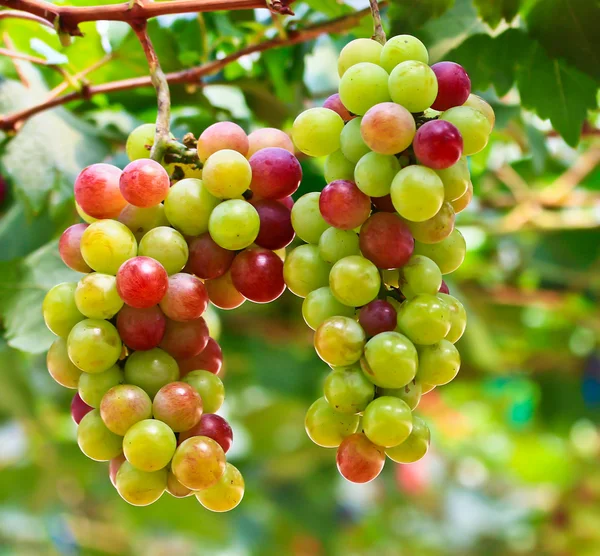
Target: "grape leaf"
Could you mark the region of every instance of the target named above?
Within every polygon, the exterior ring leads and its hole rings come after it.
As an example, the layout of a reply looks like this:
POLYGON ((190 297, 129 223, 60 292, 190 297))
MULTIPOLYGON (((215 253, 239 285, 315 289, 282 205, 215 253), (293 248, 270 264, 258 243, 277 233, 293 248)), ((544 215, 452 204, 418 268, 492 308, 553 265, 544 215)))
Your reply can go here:
POLYGON ((515 18, 519 10, 520 4, 520 0, 474 0, 474 3, 478 11, 481 18, 493 28, 496 28, 501 21, 504 20, 509 23, 515 18))
POLYGON ((389 8, 388 15, 391 25, 391 35, 414 33, 419 29, 428 21, 433 18, 437 18, 441 16, 454 4, 454 0, 423 0, 416 2, 413 0, 397 0, 392 2, 389 8))

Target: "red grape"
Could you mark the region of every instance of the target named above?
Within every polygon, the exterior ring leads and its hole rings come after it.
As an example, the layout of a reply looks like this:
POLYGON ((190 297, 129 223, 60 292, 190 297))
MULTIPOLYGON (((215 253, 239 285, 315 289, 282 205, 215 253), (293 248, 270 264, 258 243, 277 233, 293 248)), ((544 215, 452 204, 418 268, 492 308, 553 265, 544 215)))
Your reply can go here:
POLYGON ((139 309, 126 305, 118 312, 116 325, 120 336, 125 345, 134 350, 149 350, 158 346, 165 332, 166 324, 166 318, 161 310, 157 305, 149 308, 139 309))
POLYGON ((412 143, 416 129, 416 123, 411 113, 404 107, 393 102, 385 102, 374 106, 367 111, 361 122, 360 129, 363 140, 372 151, 387 155, 395 155, 405 150, 412 143))
POLYGON ((161 301, 160 306, 166 316, 173 320, 182 322, 197 319, 204 313, 208 304, 208 295, 205 286, 199 278, 190 274, 182 273, 177 273, 168 278, 169 283, 167 292, 161 301))
POLYGON ((280 199, 292 195, 299 187, 302 177, 302 169, 295 155, 282 148, 276 147, 269 147, 258 151, 249 160, 252 171, 252 181, 250 187, 254 194, 265 199, 280 199))
POLYGON ((215 279, 206 281, 205 286, 210 300, 216 307, 227 310, 235 309, 243 304, 246 299, 235 287, 232 282, 231 271, 229 271, 221 277, 215 279))
POLYGON ((169 279, 166 271, 162 265, 152 257, 136 256, 123 263, 117 272, 116 281, 118 294, 127 305, 137 308, 149 308, 160 302, 165 295, 169 286, 169 279))
POLYGON ((448 287, 443 279, 441 285, 439 289, 439 293, 450 294, 449 288, 448 287))
POLYGON ((328 224, 339 229, 350 230, 362 225, 368 219, 371 209, 371 205, 370 198, 366 195, 352 182, 344 180, 336 180, 325 187, 322 191, 319 200, 319 206, 322 217, 328 224))
POLYGON ((249 149, 247 154, 247 158, 250 158, 253 154, 262 149, 269 147, 280 147, 294 154, 295 150, 293 143, 289 135, 279 129, 271 128, 261 128, 248 135, 249 145, 249 149))
POLYGON ((380 212, 371 216, 361 228, 360 238, 360 248, 363 255, 381 269, 391 269, 398 268, 407 263, 414 250, 414 240, 408 226, 395 214, 380 212))
POLYGON ((327 98, 323 105, 324 108, 327 108, 339 114, 346 123, 355 117, 348 110, 343 104, 338 93, 336 93, 327 98))
POLYGON ((220 150, 229 149, 237 151, 246 156, 248 152, 249 146, 248 138, 244 130, 238 125, 232 122, 218 122, 206 128, 199 138, 197 144, 197 149, 200 160, 204 162, 214 153, 220 150))
POLYGON ((371 337, 383 332, 392 331, 397 327, 397 314, 392 304, 384 300, 375 300, 362 307, 359 313, 359 323, 362 327, 367 337, 371 337))
POLYGON ((277 299, 285 289, 285 284, 283 276, 283 262, 278 255, 267 249, 251 247, 237 255, 231 267, 231 275, 234 286, 245 298, 257 303, 266 303, 277 299))
POLYGON ((154 418, 164 422, 175 432, 179 432, 186 431, 198 424, 202 415, 203 404, 200 395, 193 387, 184 382, 172 382, 160 388, 153 400, 153 412, 154 418))
POLYGON ((116 476, 121 466, 126 460, 124 454, 122 454, 110 460, 109 465, 109 476, 112 484, 116 489, 116 476))
POLYGON ((276 200, 286 207, 291 211, 294 205, 294 201, 292 197, 288 196, 281 199, 276 200))
POLYGON ((391 199, 391 195, 388 194, 382 197, 372 197, 371 201, 376 208, 380 211, 392 213, 395 213, 396 211, 391 199))
POLYGON ((91 268, 87 264, 83 258, 80 248, 81 237, 89 224, 80 223, 71 226, 64 231, 59 241, 59 254, 64 263, 70 268, 76 271, 83 273, 91 272, 91 268))
POLYGON ((179 366, 181 377, 182 377, 194 370, 204 370, 218 375, 223 365, 223 358, 222 351, 217 341, 212 338, 209 338, 206 348, 198 355, 188 359, 176 360, 179 366))
POLYGON ((462 106, 467 100, 471 91, 471 82, 468 75, 462 66, 453 62, 445 61, 434 64, 431 68, 437 77, 438 85, 438 94, 432 106, 433 110, 444 111, 457 106, 462 106))
POLYGON ((203 414, 199 423, 190 429, 179 434, 179 443, 193 436, 206 436, 213 439, 222 447, 226 454, 230 448, 233 441, 233 432, 228 422, 221 416, 214 414, 203 414))
POLYGON ((413 144, 415 155, 419 163, 436 170, 446 169, 453 165, 460 160, 463 150, 463 141, 462 136, 457 128, 452 123, 441 120, 434 120, 426 123, 420 127, 415 136, 413 144))
POLYGON ((71 406, 71 415, 74 422, 78 425, 86 414, 93 410, 94 408, 85 403, 81 398, 78 392, 76 392, 72 399, 71 406))
POLYGON ((138 159, 128 164, 124 169, 120 179, 120 192, 129 204, 139 207, 146 208, 159 204, 167 197, 170 186, 170 180, 167 171, 158 163, 151 159, 138 159))
POLYGON ((213 240, 208 232, 207 232, 189 242, 189 255, 185 271, 204 279, 215 279, 225 274, 230 267, 235 257, 235 252, 222 248, 213 240))
POLYGON ((116 219, 127 203, 120 190, 119 183, 122 172, 118 167, 109 164, 99 163, 87 167, 77 176, 74 187, 75 200, 84 212, 91 217, 99 219, 116 219))
POLYGON ((192 357, 199 354, 207 345, 209 337, 209 330, 204 319, 201 317, 197 319, 185 322, 179 322, 168 319, 166 325, 166 329, 163 338, 159 345, 165 351, 175 358, 180 358, 184 359, 192 357))
POLYGON ((259 214, 260 222, 260 226, 259 233, 255 241, 256 244, 267 249, 276 250, 288 246, 294 238, 295 234, 291 221, 291 211, 280 201, 265 199, 264 200, 252 201, 251 203, 259 214))
POLYGON ((336 459, 338 469, 342 476, 349 481, 356 483, 366 483, 376 478, 380 473, 383 468, 385 461, 385 454, 384 449, 379 447, 374 444, 362 433, 356 433, 345 438, 338 448, 336 459))

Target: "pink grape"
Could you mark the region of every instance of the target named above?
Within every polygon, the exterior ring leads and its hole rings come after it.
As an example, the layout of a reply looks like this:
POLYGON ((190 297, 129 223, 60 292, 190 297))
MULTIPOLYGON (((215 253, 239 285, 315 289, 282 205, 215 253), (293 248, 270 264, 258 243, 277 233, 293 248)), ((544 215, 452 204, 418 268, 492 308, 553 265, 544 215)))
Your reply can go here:
POLYGON ((319 208, 322 216, 325 221, 332 226, 341 229, 350 230, 362 225, 368 219, 371 209, 371 205, 370 198, 366 195, 352 182, 344 180, 336 180, 325 187, 322 191, 319 200, 319 208))
POLYGON ((411 113, 401 105, 393 102, 385 102, 376 105, 369 109, 363 117, 361 122, 360 129, 363 140, 372 151, 386 155, 395 155, 409 147, 415 135, 416 129, 416 123, 411 113))
POLYGON ((268 303, 278 298, 286 288, 283 276, 283 262, 278 255, 272 251, 258 247, 251 247, 236 256, 231 268, 231 275, 234 287, 246 298, 257 303, 268 303))
POLYGON ((249 158, 259 150, 270 147, 277 147, 282 148, 293 154, 295 153, 293 142, 289 135, 279 129, 271 128, 262 128, 253 132, 248 135, 249 147, 247 158, 249 158))
POLYGON ((379 268, 388 269, 398 268, 407 263, 414 250, 414 240, 408 226, 395 214, 380 212, 371 216, 364 224, 361 229, 359 243, 362 254, 379 268))
POLYGON ((222 248, 213 240, 208 232, 207 232, 189 242, 189 255, 185 271, 195 275, 202 279, 215 279, 225 274, 230 267, 235 257, 235 252, 222 248))
POLYGON ((93 408, 84 402, 81 398, 78 392, 76 392, 72 399, 71 406, 71 415, 74 422, 78 425, 83 418, 86 414, 93 410, 93 408))
POLYGON ((337 113, 341 116, 344 122, 347 122, 356 117, 348 111, 348 110, 343 104, 338 93, 336 93, 327 98, 322 107, 332 110, 337 113))
POLYGON ((221 309, 228 310, 234 309, 242 305, 247 300, 235 287, 232 280, 231 271, 229 271, 221 277, 211 280, 206 280, 205 285, 209 298, 212 304, 221 309))
POLYGON ((395 213, 396 211, 391 199, 391 195, 388 194, 382 197, 372 197, 371 201, 376 208, 380 211, 384 212, 395 213))
POLYGON ((256 244, 266 249, 277 250, 285 247, 291 243, 295 236, 294 230, 292 226, 290 209, 285 206, 283 202, 266 199, 250 202, 259 214, 260 224, 259 233, 255 241, 256 244))
POLYGON ((124 454, 122 454, 110 460, 109 465, 109 477, 114 488, 116 488, 116 477, 119 470, 121 466, 126 460, 124 454))
POLYGON ((74 186, 75 198, 76 202, 87 215, 97 219, 116 219, 127 203, 120 190, 119 183, 122 172, 118 167, 109 164, 99 163, 87 167, 77 176, 74 186))
POLYGON ((129 306, 141 309, 151 307, 159 303, 165 295, 169 286, 169 279, 166 271, 162 265, 151 257, 137 256, 130 259, 121 265, 117 273, 116 279, 117 291, 122 300, 129 306))
POLYGON ((375 445, 362 433, 356 433, 345 438, 338 448, 336 458, 337 466, 339 471, 344 478, 351 482, 358 483, 366 483, 376 478, 380 473, 383 468, 385 461, 385 454, 384 449, 375 445))
POLYGON ((166 318, 160 308, 156 306, 140 309, 125 305, 119 312, 117 316, 116 326, 123 343, 133 350, 149 350, 158 346, 162 339, 166 328, 166 318))
POLYGON ((152 415, 152 401, 146 392, 140 387, 130 384, 120 384, 109 389, 104 395, 100 404, 100 414, 103 421, 107 428, 112 432, 121 436, 124 436, 131 426, 142 420, 149 419, 152 415))
POLYGON ((166 329, 159 346, 173 357, 184 359, 196 356, 206 347, 209 337, 209 332, 208 327, 204 319, 201 317, 197 319, 184 322, 179 322, 168 319, 166 325, 166 329))
POLYGON ((201 353, 194 357, 186 359, 178 359, 177 361, 180 371, 181 377, 183 377, 190 372, 194 370, 205 370, 214 374, 219 374, 222 368, 223 362, 223 357, 221 348, 217 341, 212 338, 209 338, 207 345, 201 353))
POLYGON ((186 431, 179 433, 179 444, 192 436, 205 436, 214 440, 220 445, 226 454, 231 447, 233 440, 233 432, 231 427, 227 421, 222 417, 216 414, 203 414, 198 424, 186 431))
POLYGON ((204 436, 194 436, 181 443, 174 454, 172 462, 172 470, 179 481, 185 486, 194 490, 206 489, 216 483, 224 473, 226 465, 225 455, 222 448, 216 441, 204 436))
POLYGON ((186 431, 198 424, 202 415, 203 402, 200 396, 194 388, 185 382, 172 382, 162 387, 155 396, 153 402, 153 412, 154 418, 162 421, 168 425, 173 431, 178 432, 186 431))
POLYGON ((280 203, 283 205, 291 211, 294 205, 294 201, 292 197, 288 196, 289 197, 284 197, 283 199, 279 199, 276 201, 280 203))
POLYGON ((375 336, 381 332, 392 331, 397 327, 397 313, 392 304, 384 300, 374 300, 361 308, 359 315, 359 323, 362 327, 367 337, 375 336))
POLYGON ((462 155, 463 149, 463 141, 462 136, 457 128, 452 123, 441 120, 434 120, 426 123, 420 127, 415 136, 413 146, 416 157, 420 164, 438 170, 449 168, 459 161, 462 155))
POLYGON ((88 224, 82 223, 78 223, 67 228, 63 233, 59 241, 59 253, 61 258, 66 265, 73 270, 83 273, 91 272, 91 268, 87 264, 83 258, 80 248, 81 238, 88 224))
POLYGON ((450 293, 449 288, 443 279, 441 285, 439 289, 439 293, 443 293, 449 295, 450 293))
POLYGON ((122 195, 129 204, 139 207, 146 208, 151 207, 160 203, 167 197, 170 186, 170 180, 167 171, 157 162, 151 159, 138 159, 126 165, 120 178, 120 190, 122 195))
POLYGON ((238 125, 232 122, 218 122, 206 128, 200 136, 197 143, 197 149, 200 160, 204 163, 211 155, 220 150, 227 149, 237 151, 246 157, 249 147, 249 142, 248 137, 243 129, 238 125))
POLYGON ((445 61, 434 64, 431 68, 435 74, 438 82, 438 94, 432 106, 433 110, 444 111, 457 106, 462 106, 467 100, 471 91, 471 82, 468 75, 462 66, 453 62, 445 61))
POLYGON ((280 199, 292 195, 299 187, 302 177, 302 169, 299 162, 295 156, 285 149, 277 147, 269 147, 256 152, 249 160, 252 171, 252 180, 250 188, 254 194, 265 199, 280 199))
POLYGON ((201 280, 191 274, 181 273, 177 273, 168 278, 169 283, 167 292, 160 302, 160 307, 168 318, 182 322, 197 319, 204 313, 208 304, 208 295, 205 287, 201 280))

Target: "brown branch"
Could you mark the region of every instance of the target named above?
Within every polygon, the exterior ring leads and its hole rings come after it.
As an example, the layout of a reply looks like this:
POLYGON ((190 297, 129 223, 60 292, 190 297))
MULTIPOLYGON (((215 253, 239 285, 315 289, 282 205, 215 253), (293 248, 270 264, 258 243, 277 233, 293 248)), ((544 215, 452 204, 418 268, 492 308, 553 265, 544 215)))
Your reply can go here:
POLYGON ((46 66, 52 65, 45 59, 33 56, 10 49, 0 48, 0 56, 6 56, 12 59, 22 60, 27 61, 31 63, 46 66))
MULTIPOLYGON (((323 34, 330 33, 338 33, 355 26, 362 19, 370 13, 369 8, 329 21, 317 24, 298 31, 289 31, 287 39, 276 38, 271 40, 249 46, 219 60, 215 60, 190 69, 166 74, 169 85, 191 83, 199 85, 202 77, 216 73, 231 63, 247 55, 275 48, 294 45, 312 40, 323 34)), ((117 92, 152 86, 152 82, 149 76, 143 76, 86 87, 81 91, 76 91, 54 98, 49 99, 42 103, 0 118, 0 130, 15 130, 27 119, 41 112, 76 100, 87 99, 95 95, 117 92)))
POLYGON ((3 19, 12 18, 33 21, 51 28, 53 28, 52 23, 45 19, 36 15, 22 11, 12 10, 5 10, 0 12, 0 20, 3 19))
POLYGON ((386 35, 382 25, 381 16, 380 14, 378 0, 370 0, 370 8, 372 13, 374 28, 374 34, 371 38, 383 45, 386 43, 386 35))

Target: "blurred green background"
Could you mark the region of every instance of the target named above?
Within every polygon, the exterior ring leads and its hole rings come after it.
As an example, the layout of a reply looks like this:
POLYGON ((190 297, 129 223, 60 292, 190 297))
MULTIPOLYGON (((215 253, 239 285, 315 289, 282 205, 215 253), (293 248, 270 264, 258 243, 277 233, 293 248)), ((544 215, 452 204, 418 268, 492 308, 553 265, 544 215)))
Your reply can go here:
MULTIPOLYGON (((447 59, 463 64, 472 78, 473 90, 493 104, 498 121, 488 148, 470 160, 476 198, 456 222, 467 239, 468 255, 464 265, 447 279, 451 290, 466 305, 470 325, 458 345, 464 360, 456 381, 425 396, 418 411, 432 429, 432 450, 422 461, 405 467, 388 462, 380 478, 362 487, 344 482, 335 470, 335 451, 314 447, 303 430, 304 412, 319 393, 327 368, 312 350, 311 332, 301 320, 301 300, 288 293, 268 307, 247 303, 233 313, 219 312, 227 394, 224 413, 234 426, 234 446, 227 456, 246 476, 246 497, 229 515, 210 514, 193 497, 177 501, 166 494, 151 508, 132 508, 122 501, 109 483, 107 465, 90 461, 79 452, 69 411, 72 393, 55 384, 45 370, 45 354, 52 339, 41 318, 41 300, 51 285, 74 278, 57 255, 57 237, 78 218, 73 208, 72 183, 81 167, 100 160, 125 165, 124 142, 131 128, 155 118, 155 98, 152 88, 91 97, 31 118, 16 135, 0 133, 0 426, 0 554, 291 555, 599 555, 600 551, 600 310, 600 145, 598 104, 600 7, 595 0, 393 0, 383 12, 388 33, 414 33, 430 48, 431 62, 447 59)), ((342 16, 344 32, 242 58, 197 86, 173 86, 173 134, 199 133, 212 122, 231 118, 249 131, 265 125, 288 129, 296 114, 337 90, 336 53, 352 38, 371 35, 371 18, 347 19, 347 15, 369 6, 366 0, 311 0, 294 3, 296 17, 271 17, 266 10, 162 17, 150 23, 151 36, 166 72, 195 66, 264 40, 293 33, 314 24, 342 16)), ((72 76, 102 61, 86 78, 93 84, 147 74, 146 61, 136 39, 124 23, 82 24, 85 36, 63 49, 53 31, 28 21, 0 19, 1 46, 47 60, 47 66, 0 57, 0 115, 44 101, 64 81, 64 70, 72 76)), ((323 188, 322 161, 303 160, 305 179, 296 196, 323 188)))

